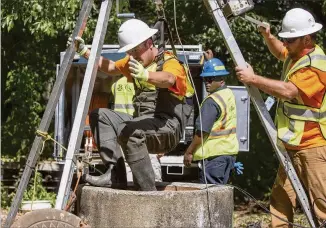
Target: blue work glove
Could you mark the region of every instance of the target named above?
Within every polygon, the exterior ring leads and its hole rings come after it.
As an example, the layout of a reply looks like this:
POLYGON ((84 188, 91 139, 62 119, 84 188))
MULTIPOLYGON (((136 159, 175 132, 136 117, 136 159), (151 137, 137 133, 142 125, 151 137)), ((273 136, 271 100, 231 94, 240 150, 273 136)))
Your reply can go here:
POLYGON ((243 173, 244 168, 242 163, 241 162, 238 162, 234 163, 234 168, 236 172, 238 175, 242 175, 243 173))

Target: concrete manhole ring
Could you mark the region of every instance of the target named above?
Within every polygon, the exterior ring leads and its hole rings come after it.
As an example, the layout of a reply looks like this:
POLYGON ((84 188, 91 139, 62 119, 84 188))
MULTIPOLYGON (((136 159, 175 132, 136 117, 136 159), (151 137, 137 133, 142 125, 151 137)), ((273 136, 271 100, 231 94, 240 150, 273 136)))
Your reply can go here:
POLYGON ((191 183, 177 183, 179 182, 167 183, 157 183, 157 191, 144 192, 85 186, 81 188, 79 194, 80 198, 77 215, 86 220, 91 227, 204 227, 209 227, 228 228, 232 227, 233 209, 233 188, 226 186, 209 185, 206 189, 206 185, 191 183))
POLYGON ((39 209, 41 210, 37 210, 27 213, 23 216, 10 227, 15 228, 53 228, 60 227, 71 228, 82 227, 81 224, 81 219, 75 215, 65 211, 54 209, 39 209))

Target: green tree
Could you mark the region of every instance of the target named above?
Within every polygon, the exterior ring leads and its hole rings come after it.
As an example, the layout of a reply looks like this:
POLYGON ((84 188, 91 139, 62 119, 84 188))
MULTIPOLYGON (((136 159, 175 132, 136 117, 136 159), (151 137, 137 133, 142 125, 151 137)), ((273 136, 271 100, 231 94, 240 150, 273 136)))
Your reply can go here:
MULTIPOLYGON (((59 63, 60 52, 65 50, 66 41, 72 32, 81 6, 81 0, 75 0, 49 1, 43 0, 19 1, 17 0, 6 0, 2 2, 2 47, 1 45, 2 65, 1 71, 2 75, 2 98, 1 102, 2 112, 2 154, 7 155, 14 156, 18 154, 25 155, 29 152, 37 128, 43 113, 55 79, 55 74, 56 64, 59 63)), ((91 43, 93 33, 95 28, 99 10, 99 4, 96 0, 83 36, 86 42, 91 43)), ((114 29, 114 32, 107 33, 108 42, 116 42, 116 31, 121 21, 115 17, 115 11, 112 11, 109 29, 114 29)))

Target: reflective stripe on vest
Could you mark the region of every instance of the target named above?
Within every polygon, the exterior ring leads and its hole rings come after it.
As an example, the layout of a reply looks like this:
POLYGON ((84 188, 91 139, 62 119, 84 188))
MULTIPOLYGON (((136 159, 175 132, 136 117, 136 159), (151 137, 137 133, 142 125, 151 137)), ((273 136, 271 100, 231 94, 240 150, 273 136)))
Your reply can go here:
MULTIPOLYGON (((300 145, 301 140, 304 132, 305 121, 310 121, 319 123, 320 128, 325 139, 326 137, 326 98, 324 93, 323 101, 320 108, 309 107, 304 104, 301 97, 297 97, 296 101, 288 101, 280 100, 278 105, 276 118, 278 133, 278 138, 284 142, 290 145, 296 146, 300 145)), ((326 57, 323 51, 320 47, 316 45, 315 50, 311 53, 304 56, 299 60, 290 68, 292 61, 289 57, 285 60, 283 68, 282 77, 284 81, 288 81, 289 77, 296 72, 301 69, 305 67, 313 68, 320 78, 326 77, 326 57)))
POLYGON ((134 107, 133 103, 133 99, 135 92, 134 88, 133 83, 128 82, 126 77, 122 77, 112 85, 112 93, 114 96, 114 111, 117 111, 128 114, 133 115, 135 110, 134 107))
POLYGON ((211 98, 218 104, 221 110, 221 116, 216 120, 208 137, 205 141, 203 147, 199 147, 195 153, 193 159, 195 160, 199 160, 211 157, 223 155, 234 155, 238 153, 239 148, 238 141, 236 135, 236 125, 237 121, 236 114, 236 107, 235 98, 233 93, 230 89, 226 88, 214 93, 205 98, 202 104, 204 103, 206 99, 211 98))
MULTIPOLYGON (((130 109, 134 110, 134 106, 131 104, 116 104, 115 102, 114 106, 114 110, 117 111, 117 109, 121 109, 119 110, 124 109, 125 110, 130 109)), ((128 113, 127 110, 126 113, 128 113)))
POLYGON ((236 128, 231 128, 233 129, 223 130, 213 131, 210 133, 210 137, 220 136, 232 134, 236 133, 236 128))

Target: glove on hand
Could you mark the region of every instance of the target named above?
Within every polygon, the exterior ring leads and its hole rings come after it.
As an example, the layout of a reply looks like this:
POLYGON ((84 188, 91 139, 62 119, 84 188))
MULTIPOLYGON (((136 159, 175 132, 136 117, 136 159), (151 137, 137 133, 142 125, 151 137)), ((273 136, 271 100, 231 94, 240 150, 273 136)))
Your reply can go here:
POLYGON ((241 162, 238 162, 234 163, 234 168, 236 172, 238 175, 242 175, 243 173, 244 168, 242 163, 241 162))
POLYGON ((128 63, 129 64, 129 68, 132 77, 139 80, 140 81, 148 81, 149 74, 148 70, 143 67, 141 63, 136 60, 131 56, 130 55, 130 59, 128 63))
MULTIPOLYGON (((82 56, 85 54, 88 49, 85 44, 84 40, 80 37, 75 37, 75 49, 78 54, 82 56)), ((67 48, 71 45, 72 41, 72 37, 69 37, 67 43, 67 48)))

